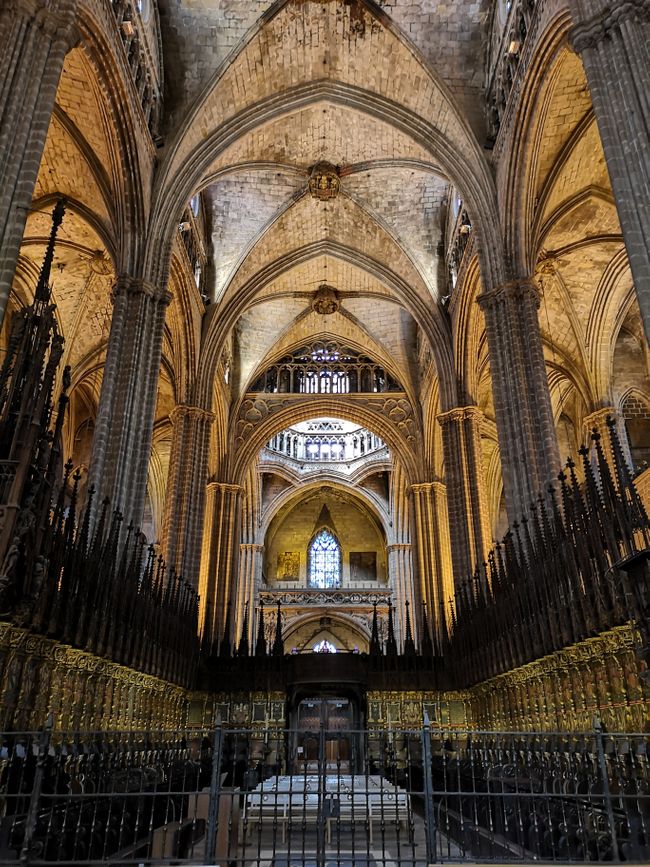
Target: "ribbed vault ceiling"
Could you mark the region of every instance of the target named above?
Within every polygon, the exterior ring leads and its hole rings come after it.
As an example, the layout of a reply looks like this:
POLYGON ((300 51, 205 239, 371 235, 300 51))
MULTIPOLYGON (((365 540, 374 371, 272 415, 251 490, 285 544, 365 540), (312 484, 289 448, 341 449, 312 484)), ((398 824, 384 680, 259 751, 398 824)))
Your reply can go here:
POLYGON ((450 184, 439 164, 434 143, 426 146, 369 99, 378 98, 421 117, 461 150, 477 146, 483 112, 468 110, 472 100, 479 106, 481 37, 487 3, 465 1, 449 7, 435 0, 374 3, 294 0, 287 2, 220 3, 218 13, 199 0, 188 13, 173 0, 161 3, 161 24, 168 57, 186 73, 168 86, 177 105, 175 141, 164 172, 185 171, 196 157, 204 165, 201 183, 209 210, 213 266, 212 300, 218 307, 211 327, 231 330, 233 308, 240 316, 231 333, 238 387, 242 388, 276 345, 299 335, 306 339, 324 331, 353 332, 399 364, 401 380, 416 387, 417 326, 423 318, 442 317, 439 251, 450 184), (323 160, 337 168, 341 191, 336 199, 321 201, 310 196, 307 185, 312 167, 323 160), (192 35, 202 44, 201 32, 216 15, 222 43, 200 51, 201 69, 194 65, 180 20, 189 13, 192 35), (322 282, 335 287, 341 301, 336 322, 309 315, 313 295, 322 282), (217 146, 214 130, 222 130, 232 125, 231 143, 217 146), (336 95, 339 87, 359 94, 365 108, 336 95), (270 104, 260 121, 251 124, 245 119, 262 104, 270 104), (306 89, 323 90, 324 98, 314 100, 306 89), (434 18, 447 24, 442 28, 429 26, 434 18), (204 157, 215 140, 213 160, 204 157), (453 86, 455 103, 446 87, 453 86))

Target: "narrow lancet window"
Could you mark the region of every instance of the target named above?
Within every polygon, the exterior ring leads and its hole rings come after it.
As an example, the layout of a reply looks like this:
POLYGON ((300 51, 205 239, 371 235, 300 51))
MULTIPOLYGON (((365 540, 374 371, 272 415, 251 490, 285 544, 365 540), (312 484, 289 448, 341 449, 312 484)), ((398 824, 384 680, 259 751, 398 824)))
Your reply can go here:
POLYGON ((331 531, 322 528, 315 536, 309 548, 309 586, 324 589, 341 587, 341 549, 338 541, 331 531))

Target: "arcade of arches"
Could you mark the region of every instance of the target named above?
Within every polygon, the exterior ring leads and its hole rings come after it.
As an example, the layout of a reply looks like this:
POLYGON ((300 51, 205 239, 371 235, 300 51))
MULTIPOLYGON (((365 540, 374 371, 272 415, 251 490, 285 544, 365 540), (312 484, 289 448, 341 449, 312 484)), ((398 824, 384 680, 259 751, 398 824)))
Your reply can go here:
MULTIPOLYGON (((199 594, 199 628, 203 648, 273 639, 279 601, 285 654, 369 654, 374 619, 382 645, 390 628, 400 649, 411 636, 418 653, 428 634, 439 649, 453 632, 461 582, 485 564, 492 546, 531 506, 570 458, 583 484, 581 450, 612 416, 641 498, 650 492, 650 213, 648 130, 648 4, 642 0, 455 0, 195 0, 20 0, 2 4, 0 76, 0 340, 6 354, 12 321, 33 299, 56 200, 66 198, 66 212, 56 241, 51 280, 57 324, 65 342, 54 398, 61 391, 63 365, 70 366, 69 402, 61 434, 61 457, 80 473, 77 496, 107 497, 199 594)), ((628 663, 629 698, 622 725, 645 724, 639 663, 628 663)), ((467 722, 482 712, 460 683, 452 701, 467 722)), ((17 693, 11 700, 37 713, 44 703, 17 693)), ((604 714, 622 700, 612 692, 596 698, 604 714)), ((546 724, 539 708, 519 723, 546 724)))

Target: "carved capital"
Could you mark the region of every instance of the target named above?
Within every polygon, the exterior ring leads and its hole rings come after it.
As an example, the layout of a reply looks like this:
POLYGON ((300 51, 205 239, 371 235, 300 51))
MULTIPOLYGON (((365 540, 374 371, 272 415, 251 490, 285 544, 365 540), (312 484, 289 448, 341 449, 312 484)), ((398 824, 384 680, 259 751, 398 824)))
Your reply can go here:
POLYGON ((14 0, 13 4, 7 4, 7 10, 8 14, 18 15, 31 21, 36 28, 47 38, 53 41, 62 40, 68 47, 72 47, 78 40, 79 36, 75 23, 77 2, 72 0, 21 0, 14 0))
POLYGON ((172 294, 165 288, 158 287, 140 278, 135 278, 122 275, 117 280, 113 288, 113 300, 121 296, 125 296, 134 297, 143 295, 166 306, 172 301, 172 294))
POLYGON ((170 414, 170 420, 174 425, 178 421, 184 418, 189 418, 197 422, 204 422, 211 425, 215 418, 215 414, 200 407, 184 404, 178 404, 170 414))
POLYGON ((483 292, 477 299, 477 303, 485 311, 493 309, 497 304, 502 302, 519 303, 523 301, 531 301, 538 309, 540 305, 540 291, 533 278, 526 278, 526 279, 511 281, 483 292))
POLYGON ((446 485, 442 482, 436 480, 431 482, 419 483, 413 484, 410 489, 416 496, 418 495, 427 496, 446 495, 446 485))
POLYGON ((606 430, 606 423, 608 418, 617 418, 617 410, 613 407, 604 407, 595 411, 584 417, 582 422, 583 426, 583 430, 588 440, 593 429, 596 428, 600 431, 606 430))
POLYGON ((453 422, 459 422, 471 419, 475 420, 480 423, 483 418, 483 414, 479 407, 472 405, 462 407, 457 407, 438 415, 437 418, 438 423, 443 427, 453 422))
POLYGON ((411 490, 415 495, 422 494, 426 495, 432 493, 433 483, 429 482, 427 483, 419 483, 411 485, 411 490))
POLYGON ((574 51, 579 54, 588 49, 594 48, 605 39, 610 36, 613 30, 620 28, 622 24, 628 21, 645 21, 650 20, 650 0, 614 0, 607 8, 588 20, 576 24, 570 32, 569 37, 570 44, 574 51))
POLYGON ((208 491, 221 492, 222 495, 226 495, 235 496, 243 490, 242 486, 236 484, 220 482, 212 480, 213 481, 208 482, 207 487, 208 491))

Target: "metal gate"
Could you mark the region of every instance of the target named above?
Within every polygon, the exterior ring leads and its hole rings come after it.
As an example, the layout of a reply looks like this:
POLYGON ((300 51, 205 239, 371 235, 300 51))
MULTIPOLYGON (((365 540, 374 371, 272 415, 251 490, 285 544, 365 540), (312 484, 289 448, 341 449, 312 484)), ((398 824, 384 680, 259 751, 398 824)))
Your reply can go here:
POLYGON ((650 861, 650 782, 647 735, 607 734, 598 728, 588 734, 508 733, 435 730, 329 731, 323 722, 306 751, 303 731, 280 729, 228 729, 151 732, 2 734, 0 752, 0 863, 53 864, 188 864, 284 867, 303 865, 350 867, 424 866, 435 862, 650 861))

